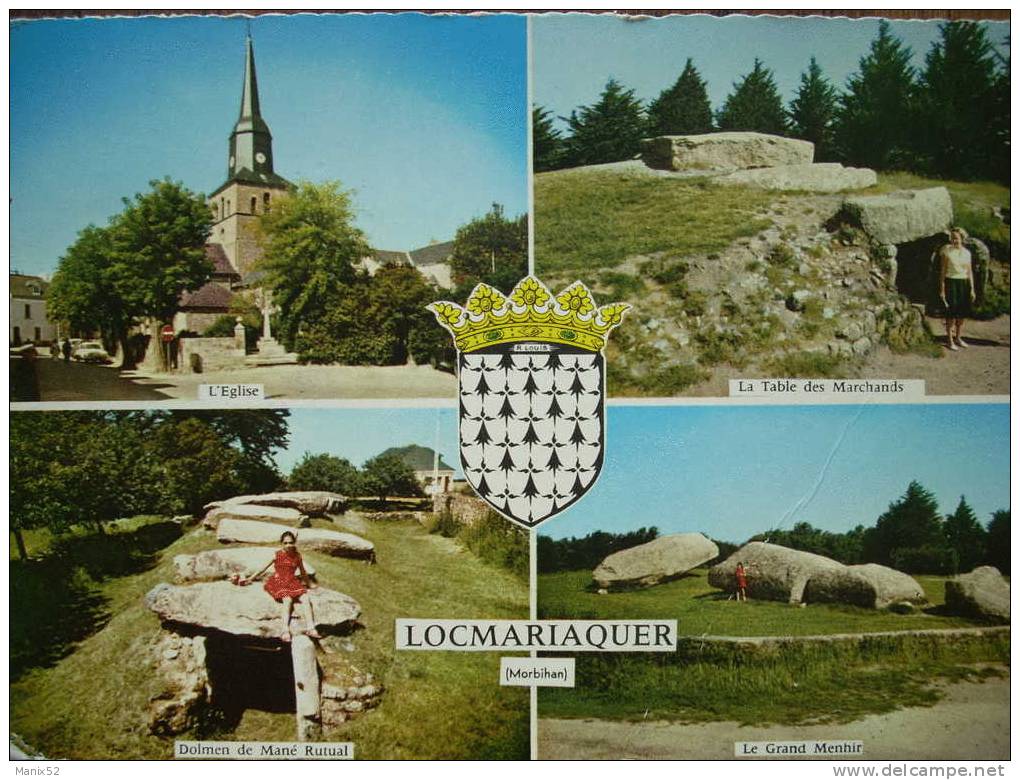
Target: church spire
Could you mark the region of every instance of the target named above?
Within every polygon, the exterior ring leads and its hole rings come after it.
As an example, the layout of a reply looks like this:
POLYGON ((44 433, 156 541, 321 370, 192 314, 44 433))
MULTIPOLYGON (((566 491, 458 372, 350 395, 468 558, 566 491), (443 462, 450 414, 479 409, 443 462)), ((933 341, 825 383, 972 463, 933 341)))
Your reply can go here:
POLYGON ((272 159, 272 137, 267 124, 261 116, 254 54, 251 36, 246 39, 246 54, 240 113, 230 138, 228 168, 228 180, 240 178, 258 181, 270 181, 274 179, 272 159))

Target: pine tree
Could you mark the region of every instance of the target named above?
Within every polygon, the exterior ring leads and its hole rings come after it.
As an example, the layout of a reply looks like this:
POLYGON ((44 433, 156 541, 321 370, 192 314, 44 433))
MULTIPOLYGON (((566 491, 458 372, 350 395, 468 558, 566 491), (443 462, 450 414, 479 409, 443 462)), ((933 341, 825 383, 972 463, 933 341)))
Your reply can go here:
POLYGON ((546 171, 556 169, 560 165, 563 152, 563 139, 559 131, 554 128, 551 113, 547 109, 536 105, 532 111, 533 167, 536 172, 546 171))
POLYGON ((743 131, 753 131, 781 135, 787 133, 787 118, 771 70, 764 67, 761 61, 755 58, 753 70, 740 81, 734 84, 734 90, 727 98, 716 120, 720 130, 743 131))
POLYGON ((678 135, 707 133, 713 130, 712 114, 705 83, 689 57, 681 74, 673 86, 665 90, 653 101, 648 110, 649 135, 678 135))
POLYGON ((886 565, 902 565, 908 554, 916 560, 920 556, 913 553, 923 550, 925 558, 939 557, 941 553, 948 553, 937 504, 934 495, 917 482, 912 480, 903 496, 889 506, 888 510, 878 518, 874 527, 866 531, 864 543, 866 560, 886 565))
POLYGON ((924 154, 930 171, 941 177, 964 179, 1000 177, 1009 174, 995 167, 1009 156, 1009 117, 1008 102, 1003 112, 997 91, 1002 75, 995 50, 981 25, 968 21, 953 21, 940 26, 941 40, 935 42, 926 57, 926 66, 921 78, 921 136, 924 154))
POLYGON ((1011 555, 1010 547, 1011 539, 1010 510, 999 510, 994 512, 988 525, 986 543, 987 553, 985 561, 989 564, 996 567, 1005 575, 1009 575, 1010 571, 1011 555))
POLYGON ((801 74, 801 81, 798 91, 789 108, 791 134, 795 137, 812 142, 815 146, 814 160, 819 162, 832 160, 834 155, 833 142, 833 128, 838 101, 838 92, 823 74, 815 58, 811 57, 807 71, 801 74))
POLYGON ((955 511, 945 518, 943 528, 948 546, 954 553, 958 572, 969 572, 985 558, 986 532, 962 495, 960 501, 955 511))
POLYGON ((568 120, 570 135, 565 141, 565 163, 571 166, 586 165, 619 161, 633 158, 640 150, 640 143, 644 133, 645 121, 641 102, 634 95, 633 90, 625 90, 615 79, 610 79, 597 102, 590 106, 583 106, 572 112, 568 120))
POLYGON ((869 54, 860 60, 859 71, 850 77, 838 111, 836 138, 843 162, 882 169, 910 167, 914 162, 913 150, 917 133, 917 90, 915 69, 910 65, 911 50, 894 37, 886 20, 880 20, 878 37, 872 42, 869 54))

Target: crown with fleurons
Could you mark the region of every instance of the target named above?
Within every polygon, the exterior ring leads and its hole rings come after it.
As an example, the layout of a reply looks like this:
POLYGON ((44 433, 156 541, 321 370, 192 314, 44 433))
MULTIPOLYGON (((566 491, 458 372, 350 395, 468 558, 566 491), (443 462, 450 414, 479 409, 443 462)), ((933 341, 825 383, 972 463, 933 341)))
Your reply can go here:
POLYGON ((531 275, 519 281, 508 297, 483 282, 476 286, 467 301, 466 308, 448 301, 438 301, 428 306, 440 323, 453 335, 457 347, 462 353, 500 344, 527 341, 553 342, 598 352, 605 347, 607 333, 621 323, 624 312, 630 308, 628 304, 614 303, 598 307, 589 289, 581 282, 575 282, 554 297, 541 281, 531 275))

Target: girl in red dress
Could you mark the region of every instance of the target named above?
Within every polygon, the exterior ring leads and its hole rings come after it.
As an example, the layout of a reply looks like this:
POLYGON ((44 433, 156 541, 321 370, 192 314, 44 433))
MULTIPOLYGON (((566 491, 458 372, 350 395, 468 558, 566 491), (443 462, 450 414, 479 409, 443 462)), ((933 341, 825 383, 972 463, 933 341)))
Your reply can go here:
POLYGON ((736 583, 737 587, 736 594, 736 599, 738 602, 742 600, 746 602, 747 600, 747 573, 745 568, 743 562, 738 562, 735 572, 736 583))
POLYGON ((241 581, 241 585, 256 580, 273 565, 274 573, 264 584, 265 591, 282 605, 283 630, 280 638, 285 642, 291 641, 291 633, 289 628, 294 602, 300 603, 307 627, 303 634, 315 639, 322 638, 316 630, 310 600, 301 598, 310 590, 316 587, 307 575, 302 558, 296 547, 296 535, 288 530, 281 535, 280 541, 283 546, 276 553, 272 561, 258 573, 241 581))

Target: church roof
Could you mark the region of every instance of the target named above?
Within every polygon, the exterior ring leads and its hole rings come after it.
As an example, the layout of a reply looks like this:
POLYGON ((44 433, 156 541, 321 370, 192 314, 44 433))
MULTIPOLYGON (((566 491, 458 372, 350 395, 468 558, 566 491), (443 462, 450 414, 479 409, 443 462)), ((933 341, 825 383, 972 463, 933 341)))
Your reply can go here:
POLYGON ((177 305, 180 310, 193 309, 222 309, 226 314, 234 296, 232 292, 218 283, 210 281, 196 291, 183 292, 177 305))
MULTIPOLYGON (((397 457, 413 470, 424 471, 433 469, 434 449, 414 444, 386 449, 380 456, 392 455, 397 457)), ((453 471, 452 467, 445 463, 440 455, 438 463, 438 469, 446 471, 453 471)))
POLYGON ((227 276, 239 278, 239 275, 230 262, 222 245, 208 242, 205 246, 206 257, 214 265, 213 276, 227 276))
POLYGON ((231 175, 227 180, 207 197, 211 198, 231 184, 238 183, 281 189, 290 189, 293 185, 288 180, 274 172, 270 173, 256 173, 247 168, 243 168, 231 175))

